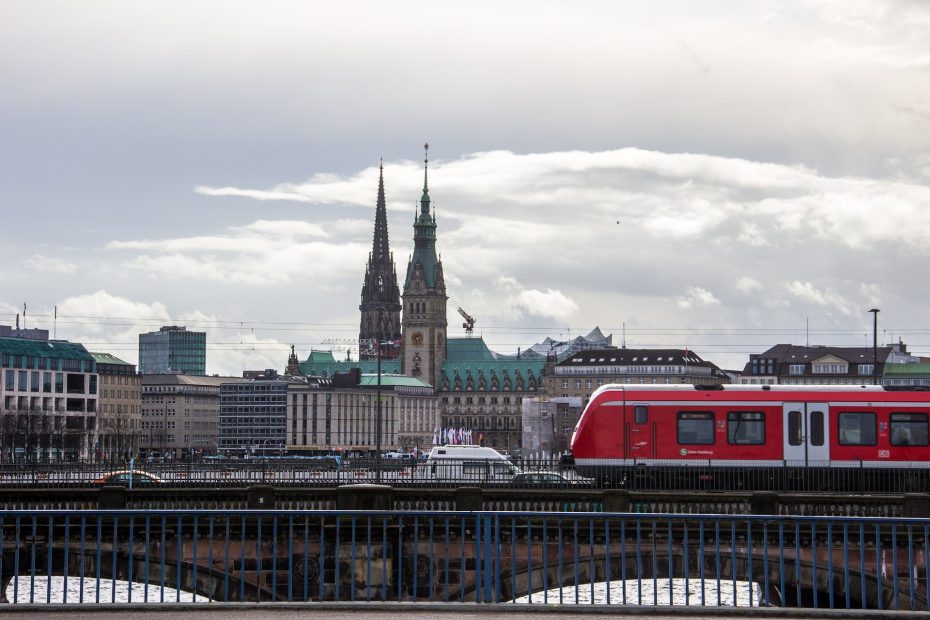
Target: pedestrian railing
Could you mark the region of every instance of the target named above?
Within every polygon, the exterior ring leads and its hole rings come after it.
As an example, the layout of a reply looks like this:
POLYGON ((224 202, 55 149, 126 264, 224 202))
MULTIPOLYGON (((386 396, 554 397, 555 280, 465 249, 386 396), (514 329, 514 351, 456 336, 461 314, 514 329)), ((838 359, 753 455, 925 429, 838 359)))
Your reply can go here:
POLYGON ((516 605, 560 604, 665 605, 855 609, 929 610, 927 565, 930 558, 930 519, 906 519, 727 516, 614 513, 308 511, 10 511, 0 512, 0 591, 9 603, 95 603, 212 602, 378 601, 506 603, 516 605))

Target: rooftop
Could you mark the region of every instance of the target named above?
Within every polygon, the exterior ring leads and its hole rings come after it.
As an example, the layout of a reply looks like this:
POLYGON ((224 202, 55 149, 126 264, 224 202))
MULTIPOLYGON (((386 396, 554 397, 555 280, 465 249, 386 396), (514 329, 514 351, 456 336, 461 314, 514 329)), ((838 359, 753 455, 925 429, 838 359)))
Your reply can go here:
POLYGON ((90 355, 95 359, 98 364, 109 364, 116 365, 135 366, 109 353, 90 352, 90 355))
POLYGON ((73 360, 94 361, 94 357, 80 344, 57 340, 45 341, 16 338, 0 338, 0 355, 27 356, 42 358, 65 359, 73 360))
MULTIPOLYGON (((396 374, 386 374, 382 373, 380 379, 382 387, 412 387, 432 389, 432 386, 419 378, 396 374)), ((375 372, 374 374, 362 374, 359 385, 369 387, 376 386, 378 382, 378 376, 375 372)))

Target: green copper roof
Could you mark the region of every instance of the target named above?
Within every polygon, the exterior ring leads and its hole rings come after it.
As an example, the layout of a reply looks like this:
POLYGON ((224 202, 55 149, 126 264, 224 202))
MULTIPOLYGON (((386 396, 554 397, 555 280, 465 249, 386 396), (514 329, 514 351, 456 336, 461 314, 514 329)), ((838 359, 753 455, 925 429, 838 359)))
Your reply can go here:
POLYGON ((335 359, 331 351, 311 351, 305 363, 335 363, 335 359))
MULTIPOLYGON (((381 385, 391 387, 406 387, 433 388, 428 383, 418 378, 395 374, 386 374, 382 371, 381 380, 381 385)), ((361 386, 377 386, 378 380, 377 372, 373 374, 363 374, 360 383, 361 386)))
POLYGON ((532 359, 498 358, 490 350, 481 337, 476 338, 450 338, 447 342, 447 358, 442 368, 442 375, 437 388, 441 390, 467 390, 469 376, 472 381, 472 389, 480 390, 483 377, 485 390, 493 390, 495 377, 497 380, 497 390, 504 390, 505 379, 509 377, 511 390, 516 390, 518 377, 522 379, 524 391, 538 388, 545 363, 545 359, 534 355, 532 359), (459 388, 456 382, 457 377, 459 388))
MULTIPOLYGON (((300 372, 306 376, 325 377, 331 377, 336 373, 344 373, 356 368, 360 368, 363 374, 368 373, 377 373, 377 361, 345 361, 337 362, 332 359, 331 353, 329 356, 332 361, 326 362, 309 360, 299 364, 300 372)), ((400 362, 397 360, 382 360, 381 365, 382 374, 388 373, 397 374, 400 372, 400 362)))
POLYGON ((883 376, 887 378, 894 377, 930 376, 930 363, 897 363, 893 364, 885 364, 883 376))
POLYGON ((93 361, 95 360, 83 345, 64 341, 50 341, 14 338, 0 338, 0 355, 27 356, 39 358, 48 358, 93 361))
POLYGON ((475 338, 448 338, 447 343, 447 350, 446 363, 470 362, 481 361, 490 361, 496 359, 484 341, 482 337, 475 338))
POLYGON ((533 391, 540 388, 540 382, 545 361, 517 360, 497 360, 454 363, 444 363, 437 390, 475 390, 488 391, 517 390, 522 379, 522 390, 533 391), (510 387, 505 388, 508 378, 510 387))
POLYGON ((98 364, 102 363, 105 364, 119 365, 132 366, 132 365, 111 354, 107 353, 90 352, 90 355, 95 359, 98 364))
MULTIPOLYGON (((430 208, 431 203, 428 191, 428 181, 427 177, 428 163, 428 155, 424 160, 424 185, 420 203, 420 212, 414 219, 414 251, 408 264, 405 280, 404 289, 405 293, 410 286, 416 271, 417 263, 421 266, 423 275, 427 288, 444 288, 444 282, 440 281, 441 268, 435 248, 436 238, 436 221, 434 215, 430 208)), ((425 143, 424 148, 428 151, 429 145, 425 143)))

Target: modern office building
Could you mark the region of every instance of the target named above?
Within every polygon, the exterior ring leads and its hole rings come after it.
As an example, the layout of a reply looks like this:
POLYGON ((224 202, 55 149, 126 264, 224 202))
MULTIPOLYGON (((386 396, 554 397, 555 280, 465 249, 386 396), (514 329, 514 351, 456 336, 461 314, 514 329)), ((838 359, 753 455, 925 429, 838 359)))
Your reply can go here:
POLYGON ((269 370, 258 376, 253 375, 249 380, 225 383, 220 386, 219 434, 218 445, 221 453, 229 455, 264 455, 281 454, 285 448, 286 417, 288 392, 292 383, 307 383, 287 376, 278 376, 275 371, 269 370))
POLYGON ((141 382, 142 396, 141 415, 140 456, 164 458, 169 460, 187 458, 193 451, 212 452, 217 451, 219 440, 220 391, 222 384, 246 380, 238 377, 200 376, 169 374, 142 375, 141 382))
POLYGON ((139 370, 142 375, 170 373, 193 375, 206 375, 206 332, 188 331, 185 327, 173 326, 164 326, 159 331, 139 334, 139 370))
POLYGON ((0 369, 2 376, 0 383, 0 460, 8 462, 14 459, 18 461, 69 461, 91 458, 96 442, 96 418, 98 406, 98 377, 95 359, 82 345, 65 341, 18 338, 0 338, 0 369))
POLYGON ((97 427, 97 444, 94 456, 113 462, 124 461, 139 455, 139 436, 141 428, 141 377, 136 371, 136 366, 126 362, 108 353, 93 353, 99 376, 99 395, 97 427))

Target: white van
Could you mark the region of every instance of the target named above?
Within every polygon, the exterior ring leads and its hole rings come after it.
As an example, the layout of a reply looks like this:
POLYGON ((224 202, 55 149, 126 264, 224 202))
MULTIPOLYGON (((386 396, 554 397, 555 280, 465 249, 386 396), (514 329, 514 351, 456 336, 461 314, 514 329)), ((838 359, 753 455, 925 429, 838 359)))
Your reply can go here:
POLYGON ((520 471, 506 457, 492 448, 473 445, 448 445, 432 447, 426 462, 426 477, 433 479, 447 481, 466 481, 470 482, 495 481, 501 482, 510 480, 520 471))

